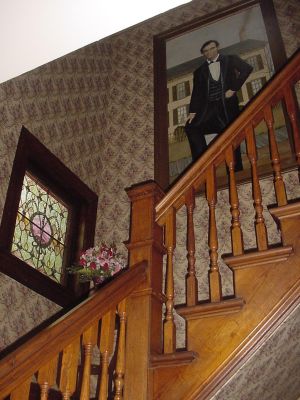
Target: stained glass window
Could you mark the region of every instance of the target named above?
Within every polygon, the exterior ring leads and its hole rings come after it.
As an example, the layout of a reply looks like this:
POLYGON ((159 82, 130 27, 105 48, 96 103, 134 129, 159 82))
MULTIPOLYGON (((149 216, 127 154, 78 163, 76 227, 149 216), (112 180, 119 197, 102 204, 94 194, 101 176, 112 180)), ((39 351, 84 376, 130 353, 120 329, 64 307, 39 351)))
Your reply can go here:
POLYGON ((57 282, 62 282, 64 252, 66 245, 66 241, 69 211, 64 203, 34 178, 27 173, 24 178, 14 234, 11 252, 13 254, 39 271, 45 274, 57 282))

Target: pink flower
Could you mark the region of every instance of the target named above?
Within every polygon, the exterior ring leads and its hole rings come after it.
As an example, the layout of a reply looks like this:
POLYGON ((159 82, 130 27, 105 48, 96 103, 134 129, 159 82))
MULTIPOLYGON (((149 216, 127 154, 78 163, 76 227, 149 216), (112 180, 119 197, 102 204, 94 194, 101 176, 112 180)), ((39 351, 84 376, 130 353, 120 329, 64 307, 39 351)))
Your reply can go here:
POLYGON ((93 255, 94 248, 90 248, 86 250, 83 254, 84 254, 89 257, 92 257, 93 255))
POLYGON ((126 266, 126 260, 121 255, 117 253, 117 249, 114 245, 108 246, 102 242, 101 246, 97 246, 88 249, 80 254, 79 265, 82 267, 79 271, 82 281, 96 279, 101 282, 108 278, 112 276, 121 270, 126 266))
POLYGON ((94 270, 96 269, 96 263, 95 262, 91 262, 90 264, 90 268, 94 270))
POLYGON ((104 263, 102 267, 104 269, 102 270, 108 271, 109 270, 109 266, 108 263, 104 263))

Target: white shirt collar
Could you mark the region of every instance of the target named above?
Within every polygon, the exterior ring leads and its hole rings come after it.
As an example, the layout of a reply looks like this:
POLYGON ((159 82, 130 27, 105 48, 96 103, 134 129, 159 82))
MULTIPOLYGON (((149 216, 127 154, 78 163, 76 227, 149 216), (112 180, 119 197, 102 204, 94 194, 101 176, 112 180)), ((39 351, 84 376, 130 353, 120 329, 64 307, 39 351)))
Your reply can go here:
POLYGON ((212 63, 210 62, 214 62, 218 61, 219 55, 219 54, 212 60, 207 60, 208 64, 212 63))

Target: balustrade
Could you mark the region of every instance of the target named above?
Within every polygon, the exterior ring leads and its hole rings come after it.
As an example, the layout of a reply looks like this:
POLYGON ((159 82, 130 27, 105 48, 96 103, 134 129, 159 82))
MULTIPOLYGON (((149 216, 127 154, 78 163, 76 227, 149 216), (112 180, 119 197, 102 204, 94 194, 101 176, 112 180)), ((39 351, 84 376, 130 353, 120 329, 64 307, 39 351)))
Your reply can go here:
POLYGON ((187 223, 187 251, 188 267, 188 271, 186 281, 186 291, 187 305, 190 306, 196 305, 198 301, 198 283, 196 275, 195 262, 196 262, 195 255, 195 241, 194 222, 193 217, 195 206, 195 196, 193 188, 187 192, 186 197, 187 223))
POLYGON ((279 155, 278 146, 276 140, 274 125, 274 120, 271 106, 267 105, 264 109, 264 117, 268 128, 268 132, 270 151, 271 159, 274 175, 274 180, 275 192, 278 206, 285 205, 287 204, 287 199, 285 187, 281 172, 280 156, 279 155))
POLYGON ((229 174, 229 199, 231 208, 230 209, 232 217, 231 229, 231 233, 232 251, 233 255, 239 255, 244 253, 243 236, 241 228, 240 219, 239 202, 236 181, 234 170, 234 155, 233 151, 232 146, 229 146, 225 154, 226 163, 228 168, 229 174))
MULTIPOLYGON (((149 385, 149 368, 151 364, 151 354, 161 361, 166 354, 165 360, 173 365, 176 361, 172 354, 176 351, 176 329, 174 318, 176 300, 174 296, 174 251, 176 247, 176 217, 179 210, 185 206, 187 217, 187 245, 186 308, 198 311, 203 306, 205 317, 211 314, 220 315, 222 308, 240 310, 243 302, 231 299, 226 303, 222 289, 219 265, 219 243, 216 210, 217 201, 216 170, 224 162, 228 170, 231 243, 233 255, 240 259, 245 255, 241 222, 239 199, 234 168, 234 151, 245 139, 247 146, 247 154, 250 164, 255 217, 253 221, 257 240, 257 248, 253 249, 264 257, 268 251, 268 237, 263 211, 263 201, 258 172, 258 161, 254 130, 255 124, 265 119, 268 129, 270 155, 274 176, 274 188, 278 205, 285 205, 287 201, 271 108, 280 101, 284 102, 290 119, 293 133, 296 161, 300 167, 300 143, 297 105, 292 88, 300 78, 300 52, 288 64, 247 107, 223 134, 211 145, 207 151, 171 189, 165 196, 154 183, 148 183, 143 186, 130 188, 129 193, 132 204, 131 235, 128 247, 130 254, 130 269, 54 324, 44 330, 0 362, 0 400, 9 395, 11 400, 28 399, 31 386, 36 378, 41 392, 41 400, 47 400, 50 388, 59 389, 63 399, 69 399, 75 392, 83 400, 90 398, 90 380, 93 349, 99 345, 101 373, 97 375, 98 399, 103 400, 112 394, 108 370, 113 354, 117 351, 113 394, 115 400, 132 399, 137 392, 142 400, 146 400, 151 392, 149 385), (208 222, 208 241, 209 265, 207 265, 208 281, 210 297, 204 302, 198 303, 197 261, 195 256, 197 247, 194 221, 197 210, 196 194, 204 184, 209 213, 208 222), (165 294, 162 293, 162 260, 164 251, 166 256, 165 294), (115 319, 117 315, 120 320, 117 345, 115 346, 115 319), (165 317, 162 325, 162 305, 165 301, 165 317), (150 264, 147 274, 145 264, 144 259, 150 264)), ((187 359, 191 355, 181 353, 181 359, 187 359)))
POLYGON ((118 306, 118 313, 120 320, 119 340, 118 343, 117 359, 115 377, 115 395, 114 400, 122 400, 123 388, 124 384, 125 364, 126 357, 125 356, 125 350, 126 328, 126 319, 127 321, 126 312, 126 302, 124 299, 118 306))
MULTIPOLYGON (((253 223, 258 247, 251 250, 261 252, 269 250, 268 237, 264 214, 264 201, 260 185, 258 152, 255 137, 255 127, 264 120, 266 124, 269 141, 270 163, 273 170, 274 180, 274 190, 278 206, 287 205, 286 189, 282 175, 280 155, 274 126, 273 109, 279 102, 284 103, 289 117, 293 133, 296 161, 300 167, 300 140, 299 131, 298 108, 293 88, 300 78, 300 53, 298 52, 285 68, 277 74, 274 78, 248 106, 222 135, 210 146, 205 154, 192 165, 185 175, 179 180, 174 185, 162 200, 156 205, 156 220, 159 225, 164 228, 164 243, 167 251, 166 292, 166 314, 164 330, 164 353, 174 352, 174 342, 175 338, 173 309, 176 302, 174 295, 174 280, 173 271, 175 267, 173 260, 173 253, 176 246, 176 220, 178 211, 185 206, 186 210, 187 237, 186 235, 187 253, 186 295, 185 306, 196 312, 203 303, 198 303, 197 261, 203 264, 203 260, 196 260, 197 247, 194 222, 197 209, 196 193, 205 186, 209 215, 208 220, 208 240, 209 265, 207 266, 209 291, 210 295, 204 304, 211 305, 223 302, 224 298, 219 267, 218 230, 216 218, 217 195, 216 180, 216 171, 222 163, 226 163, 229 188, 229 206, 231 214, 231 240, 233 256, 241 256, 245 253, 244 249, 243 234, 240 218, 240 209, 236 178, 234 167, 234 150, 244 141, 246 142, 247 156, 250 163, 253 200, 255 216, 253 223)), ((187 315, 187 311, 183 311, 184 305, 179 305, 181 315, 187 315)), ((203 232, 201 237, 207 233, 203 232)))
POLYGON ((61 395, 64 400, 69 400, 74 395, 83 400, 89 400, 92 394, 90 390, 91 382, 91 370, 93 349, 99 345, 101 373, 95 376, 93 397, 103 400, 114 394, 116 400, 123 399, 124 374, 125 356, 126 318, 125 299, 145 281, 146 275, 146 263, 140 263, 137 267, 125 272, 107 285, 95 293, 82 304, 34 337, 0 362, 0 400, 9 395, 12 400, 25 400, 30 398, 30 393, 37 384, 40 388, 40 399, 45 400, 49 399, 49 390, 54 391, 61 395), (108 384, 113 380, 109 379, 108 368, 112 361, 114 352, 116 352, 117 362, 115 368, 115 386, 108 384), (116 336, 115 332, 116 318, 120 319, 119 339, 118 344, 114 346, 116 336))
POLYGON ((167 249, 167 258, 166 281, 166 308, 164 324, 164 353, 173 353, 176 349, 176 331, 174 321, 174 316, 173 312, 174 306, 174 284, 173 261, 173 255, 176 243, 176 218, 175 211, 172 207, 168 212, 166 220, 165 239, 165 245, 167 249))

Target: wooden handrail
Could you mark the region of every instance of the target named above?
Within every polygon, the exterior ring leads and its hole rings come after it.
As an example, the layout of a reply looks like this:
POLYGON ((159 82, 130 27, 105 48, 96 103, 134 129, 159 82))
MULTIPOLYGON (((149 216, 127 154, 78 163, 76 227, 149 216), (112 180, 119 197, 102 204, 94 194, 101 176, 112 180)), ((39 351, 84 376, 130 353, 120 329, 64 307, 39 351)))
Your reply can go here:
MULTIPOLYGON (((233 255, 242 257, 245 253, 242 230, 240 220, 239 197, 236 184, 234 151, 244 140, 246 144, 246 152, 251 168, 252 192, 254 215, 254 224, 257 247, 250 249, 255 252, 271 252, 268 242, 268 234, 264 214, 264 202, 258 170, 258 154, 255 136, 255 128, 262 120, 266 123, 269 142, 270 158, 274 177, 273 184, 278 206, 287 205, 286 189, 281 172, 280 156, 277 144, 274 124, 273 109, 281 101, 285 107, 290 121, 294 140, 296 160, 300 170, 300 132, 294 88, 300 77, 300 49, 282 70, 275 75, 231 125, 212 144, 208 149, 174 185, 155 207, 155 221, 164 231, 164 244, 167 250, 167 257, 165 281, 166 291, 166 313, 163 330, 164 346, 164 353, 171 353, 175 351, 176 330, 174 324, 176 312, 183 316, 189 315, 189 319, 198 317, 205 310, 211 309, 218 310, 222 308, 222 312, 227 312, 227 307, 232 310, 240 308, 242 304, 234 285, 233 290, 235 298, 228 302, 224 295, 219 264, 219 227, 217 223, 216 210, 217 200, 216 171, 221 163, 225 163, 229 177, 229 204, 231 216, 231 246, 233 255), (196 239, 194 231, 194 221, 195 195, 198 190, 205 185, 208 214, 208 244, 209 262, 208 297, 205 301, 205 305, 198 302, 198 292, 196 262, 196 239), (186 305, 176 309, 176 303, 173 272, 176 268, 174 253, 176 246, 176 220, 177 212, 185 206, 186 210, 187 231, 186 236, 187 250, 186 299, 186 305)), ((187 349, 190 345, 187 336, 187 349)))
POLYGON ((300 50, 298 50, 284 68, 269 82, 261 93, 257 96, 228 128, 208 149, 202 157, 195 163, 191 167, 183 177, 175 184, 161 201, 156 205, 156 219, 160 224, 164 224, 164 219, 171 206, 178 210, 185 202, 185 193, 192 189, 197 190, 202 182, 205 180, 205 175, 210 165, 219 165, 225 158, 224 152, 232 143, 236 148, 245 138, 245 134, 244 130, 250 121, 255 121, 261 114, 266 104, 271 104, 275 103, 279 100, 278 95, 284 96, 284 91, 287 86, 291 86, 297 82, 300 78, 300 50))
POLYGON ((96 292, 79 305, 45 329, 0 361, 0 398, 3 398, 29 378, 42 366, 50 362, 56 355, 77 338, 88 328, 98 321, 110 310, 116 308, 119 303, 133 292, 140 284, 146 280, 146 272, 147 262, 141 262, 118 277, 96 292))
MULTIPOLYGON (((81 399, 89 399, 89 390, 91 363, 91 351, 98 343, 102 362, 99 398, 106 398, 108 387, 108 361, 111 356, 114 343, 115 315, 118 309, 121 326, 118 345, 115 389, 116 396, 120 396, 126 381, 124 399, 131 399, 138 392, 141 399, 146 399, 151 391, 148 380, 150 353, 174 355, 176 351, 176 328, 174 320, 174 251, 176 247, 176 211, 185 205, 187 210, 187 247, 188 265, 187 288, 187 306, 194 309, 198 308, 195 260, 195 238, 193 216, 195 205, 195 193, 203 182, 207 183, 206 191, 209 213, 209 247, 210 259, 209 282, 211 307, 205 308, 216 310, 224 306, 220 273, 218 265, 218 236, 215 210, 217 198, 215 181, 216 168, 221 162, 226 161, 230 177, 230 201, 232 217, 232 238, 237 241, 232 254, 242 256, 244 251, 239 216, 239 205, 234 173, 233 150, 246 138, 248 156, 251 164, 253 179, 253 192, 255 211, 255 225, 259 251, 266 251, 268 246, 264 223, 262 201, 257 171, 257 158, 253 127, 259 119, 266 118, 270 135, 274 135, 273 123, 270 110, 281 98, 285 99, 295 135, 299 134, 295 117, 295 108, 291 86, 300 79, 300 53, 299 51, 250 104, 247 108, 225 132, 173 187, 165 197, 154 182, 148 183, 142 187, 129 189, 128 194, 132 202, 132 218, 130 239, 128 246, 130 253, 130 268, 62 317, 0 361, 0 399, 12 393, 12 399, 19 398, 19 393, 29 392, 32 377, 37 371, 39 386, 45 389, 45 397, 54 378, 56 367, 60 368, 59 390, 67 400, 75 391, 79 355, 83 354, 83 377, 81 391, 81 399), (166 294, 162 294, 163 253, 167 252, 166 294), (167 304, 162 335, 156 333, 162 329, 162 302, 167 304), (98 337, 99 319, 101 321, 101 333, 98 337), (62 351, 61 365, 56 361, 62 351), (143 340, 136 340, 138 334, 143 340)), ((280 162, 275 137, 272 146, 272 160, 281 203, 286 203, 281 182, 280 162)), ((241 308, 241 299, 232 299, 228 307, 241 308)), ((300 158, 300 140, 295 136, 295 145, 298 162, 300 158)))

